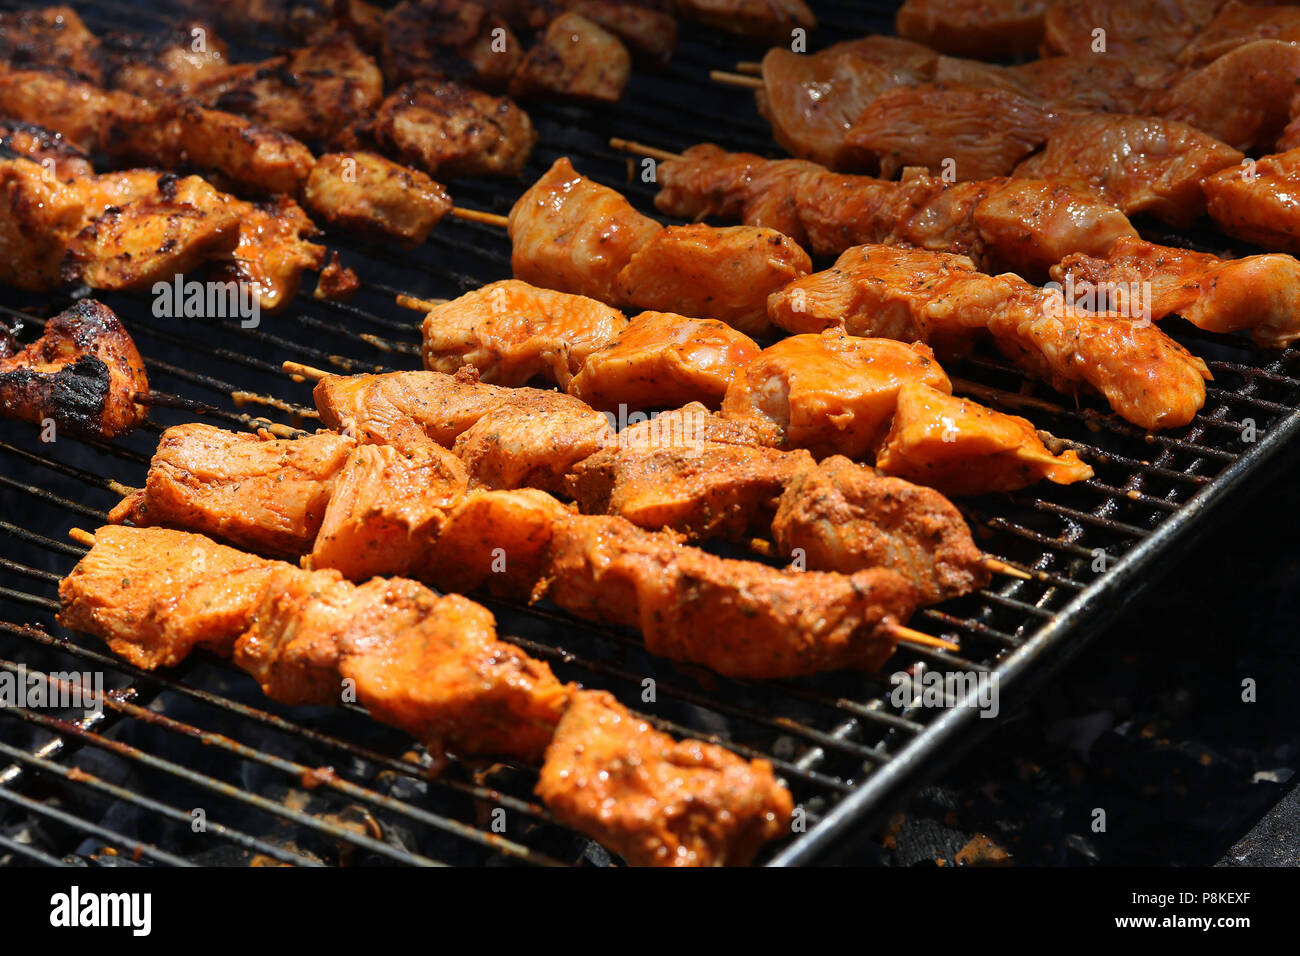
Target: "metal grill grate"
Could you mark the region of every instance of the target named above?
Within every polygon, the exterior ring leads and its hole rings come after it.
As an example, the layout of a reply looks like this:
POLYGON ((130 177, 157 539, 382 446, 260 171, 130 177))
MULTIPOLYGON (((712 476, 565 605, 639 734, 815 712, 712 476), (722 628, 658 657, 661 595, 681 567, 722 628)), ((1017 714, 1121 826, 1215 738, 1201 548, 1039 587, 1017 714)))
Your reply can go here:
MULTIPOLYGON (((604 864, 605 851, 553 823, 531 793, 537 769, 510 763, 467 765, 454 760, 439 775, 403 735, 369 721, 358 708, 288 710, 262 698, 250 678, 201 653, 172 673, 143 673, 53 625, 57 582, 84 550, 65 539, 70 526, 96 526, 115 501, 114 482, 140 486, 158 432, 198 414, 227 427, 314 428, 309 389, 280 374, 285 358, 346 372, 418 367, 418 316, 395 307, 393 295, 451 296, 509 274, 509 242, 490 227, 448 220, 418 249, 404 254, 338 234, 326 239, 360 275, 365 287, 352 305, 320 302, 303 292, 288 310, 249 330, 233 322, 169 322, 155 318, 145 296, 107 295, 144 353, 156 396, 151 423, 113 444, 62 440, 43 446, 29 425, 0 421, 0 535, 0 668, 51 673, 100 670, 114 689, 102 715, 88 718, 17 707, 0 712, 0 855, 37 863, 327 862, 604 864), (490 825, 497 808, 505 810, 502 833, 490 825), (196 833, 194 808, 203 808, 206 828, 196 833)), ((1300 353, 1259 351, 1248 342, 1170 324, 1170 331, 1206 358, 1215 376, 1204 411, 1188 429, 1150 437, 1086 402, 1071 406, 995 358, 978 357, 949 367, 966 392, 996 407, 1024 415, 1078 451, 1097 471, 1087 483, 970 500, 963 505, 985 551, 1041 572, 1033 581, 999 579, 988 589, 919 613, 913 625, 961 641, 962 652, 902 651, 888 666, 995 671, 1006 707, 1083 644, 1197 528, 1207 510, 1226 498, 1300 429, 1300 353)), ((559 677, 610 690, 656 726, 771 759, 806 815, 807 829, 772 849, 766 860, 788 864, 823 859, 959 748, 979 721, 964 707, 936 714, 891 706, 887 675, 846 675, 757 684, 720 679, 649 657, 633 635, 579 621, 557 611, 486 599, 509 639, 552 665, 559 677), (658 702, 640 702, 641 680, 655 678, 658 702)), ((688 30, 677 59, 662 75, 636 74, 622 105, 592 110, 547 103, 530 108, 542 139, 522 182, 468 181, 451 184, 458 203, 502 212, 560 154, 649 210, 654 186, 628 179, 629 161, 606 145, 615 134, 676 150, 706 139, 759 152, 774 148, 746 93, 707 86, 707 72, 754 56, 753 47, 688 30)), ((820 42, 887 27, 888 17, 864 17, 855 3, 829 3, 820 42)), ((0 292, 4 318, 34 326, 69 300, 0 292)), ((121 3, 98 0, 76 5, 94 30, 116 27, 121 3)))

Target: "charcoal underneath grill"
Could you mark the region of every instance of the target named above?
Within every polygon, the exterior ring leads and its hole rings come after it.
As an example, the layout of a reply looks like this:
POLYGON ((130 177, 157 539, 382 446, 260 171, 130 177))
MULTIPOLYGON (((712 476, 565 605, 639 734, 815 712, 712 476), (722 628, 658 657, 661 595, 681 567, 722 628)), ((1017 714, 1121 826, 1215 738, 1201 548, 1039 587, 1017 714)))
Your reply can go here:
MULTIPOLYGON (((326 240, 362 278, 364 288, 349 306, 314 300, 306 289, 288 310, 246 330, 236 321, 159 320, 147 296, 107 295, 144 354, 158 402, 146 427, 111 444, 60 439, 46 445, 31 426, 0 420, 0 669, 46 673, 98 671, 112 691, 101 716, 19 707, 0 711, 0 861, 118 865, 209 863, 610 864, 606 851, 554 823, 532 794, 536 767, 452 760, 439 769, 407 738, 352 708, 288 709, 262 698, 252 679, 200 654, 175 672, 146 674, 124 665, 96 642, 53 625, 57 583, 84 550, 66 537, 70 527, 95 528, 118 498, 113 487, 140 485, 160 430, 197 417, 230 428, 316 428, 309 387, 281 374, 284 359, 344 372, 417 368, 420 317, 393 304, 395 294, 445 298, 509 275, 509 242, 493 227, 447 220, 423 247, 407 253, 331 233, 326 240)), ((1189 428, 1149 437, 1085 399, 1076 404, 1041 386, 1024 391, 1022 376, 995 357, 978 356, 950 368, 980 401, 1029 418, 1083 455, 1097 472, 1090 481, 964 501, 966 513, 985 551, 1039 572, 1031 582, 1002 577, 979 593, 922 611, 912 626, 960 642, 961 652, 902 651, 888 668, 995 672, 1004 712, 1092 636, 1251 474, 1264 467, 1300 426, 1300 353, 1259 351, 1245 339, 1214 336, 1171 322, 1169 330, 1206 359, 1214 375, 1205 409, 1189 428)), ((934 710, 895 706, 887 673, 764 683, 730 682, 651 658, 632 634, 595 626, 544 606, 529 608, 486 599, 507 638, 551 664, 558 677, 609 690, 660 729, 726 744, 743 755, 768 757, 798 800, 801 827, 762 859, 787 864, 820 861, 842 848, 964 744, 979 721, 973 709, 934 710), (645 679, 655 680, 655 701, 642 699, 645 679)), ((709 85, 707 73, 756 56, 754 47, 688 29, 678 56, 662 74, 637 72, 621 105, 596 109, 544 103, 532 109, 542 140, 521 180, 452 182, 459 204, 501 212, 560 155, 650 211, 654 188, 607 140, 616 135, 677 151, 700 141, 776 153, 747 92, 709 85)), ((0 291, 0 313, 29 340, 70 298, 0 291)), ((885 28, 889 20, 846 1, 820 5, 827 25, 818 42, 885 28)), ((77 5, 93 30, 115 28, 121 4, 100 0, 77 5)))

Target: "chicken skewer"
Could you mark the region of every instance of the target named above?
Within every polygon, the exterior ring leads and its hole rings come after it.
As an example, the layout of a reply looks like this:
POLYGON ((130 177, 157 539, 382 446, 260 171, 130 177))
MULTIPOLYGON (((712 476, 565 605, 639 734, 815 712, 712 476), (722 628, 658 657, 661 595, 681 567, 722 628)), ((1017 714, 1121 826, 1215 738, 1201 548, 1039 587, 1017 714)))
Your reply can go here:
POLYGON ((446 747, 462 755, 503 754, 543 764, 537 792, 563 822, 610 845, 634 865, 714 865, 747 863, 764 843, 782 834, 794 807, 790 793, 776 781, 768 761, 747 761, 721 748, 690 740, 678 743, 638 721, 609 695, 559 683, 547 665, 497 638, 491 612, 459 596, 441 596, 412 580, 376 578, 355 586, 335 572, 308 570, 244 553, 184 531, 106 527, 92 535, 74 529, 74 537, 91 548, 60 585, 60 624, 96 635, 139 667, 175 666, 199 645, 227 657, 258 680, 267 696, 293 705, 337 702, 347 681, 373 718, 413 734, 438 754, 446 747), (618 766, 631 759, 641 768, 636 801, 619 783, 618 766), (700 825, 687 834, 665 825, 664 819, 688 811, 700 825))

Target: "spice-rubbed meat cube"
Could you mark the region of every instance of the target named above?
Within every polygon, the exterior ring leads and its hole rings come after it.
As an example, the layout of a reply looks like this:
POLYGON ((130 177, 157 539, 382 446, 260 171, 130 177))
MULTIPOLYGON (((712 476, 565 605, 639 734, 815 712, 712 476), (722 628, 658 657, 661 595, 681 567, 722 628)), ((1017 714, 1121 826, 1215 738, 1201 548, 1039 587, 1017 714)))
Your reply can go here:
POLYGON ((747 761, 718 746, 691 740, 678 742, 629 712, 606 692, 580 691, 573 695, 548 748, 536 791, 560 821, 595 837, 636 866, 746 865, 762 845, 786 831, 794 806, 789 792, 777 783, 767 760, 747 761))
POLYGON ((382 29, 382 61, 385 78, 391 87, 415 80, 457 80, 492 91, 503 91, 524 57, 523 48, 505 21, 480 4, 463 0, 405 0, 384 14, 382 29))
POLYGON ((304 144, 283 132, 266 128, 234 114, 187 103, 180 107, 175 117, 178 140, 189 163, 199 169, 217 171, 237 185, 258 193, 295 195, 308 177, 314 164, 314 157, 304 144))
POLYGON ((256 297, 260 308, 270 312, 279 309, 291 302, 298 290, 304 270, 319 270, 325 262, 326 247, 308 241, 319 232, 297 203, 285 195, 262 203, 233 202, 239 217, 239 236, 231 260, 213 263, 209 271, 214 281, 233 281, 247 285, 256 297))
POLYGON ((170 27, 160 32, 116 32, 103 35, 101 47, 105 61, 105 85, 149 99, 186 96, 229 68, 228 50, 225 44, 205 22, 195 20, 170 27))
POLYGON ((84 225, 85 207, 81 191, 73 186, 65 185, 47 174, 44 167, 32 160, 0 158, 0 280, 22 289, 45 292, 61 284, 62 261, 68 243, 84 225))
POLYGON ((100 58, 100 42, 86 26, 73 8, 66 6, 51 6, 40 9, 0 13, 0 62, 19 69, 36 68, 67 71, 96 84, 103 82, 103 70, 100 58))
POLYGON ((577 13, 565 12, 551 21, 511 78, 509 92, 515 97, 556 96, 611 103, 619 100, 630 76, 631 62, 629 54, 618 37, 577 13))
POLYGON ((371 235, 391 238, 410 246, 423 242, 435 226, 451 210, 452 200, 443 187, 422 172, 399 164, 371 152, 356 151, 327 154, 319 157, 306 183, 303 199, 309 211, 319 222, 371 235))
POLYGON ((632 52, 660 65, 665 65, 671 60, 677 44, 677 28, 675 18, 669 13, 649 6, 615 0, 564 0, 565 8, 578 14, 618 37, 632 52))

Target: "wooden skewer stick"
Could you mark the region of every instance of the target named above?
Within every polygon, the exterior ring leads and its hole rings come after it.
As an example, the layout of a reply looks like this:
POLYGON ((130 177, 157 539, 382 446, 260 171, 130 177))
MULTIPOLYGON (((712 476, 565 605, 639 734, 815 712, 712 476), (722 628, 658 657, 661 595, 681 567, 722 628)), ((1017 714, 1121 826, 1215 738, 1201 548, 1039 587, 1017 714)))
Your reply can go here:
POLYGON ((428 312, 437 306, 446 303, 448 299, 425 299, 405 294, 399 294, 396 298, 396 302, 400 307, 420 312, 428 312))
POLYGON ((609 144, 614 150, 645 156, 659 160, 675 160, 683 158, 679 154, 630 140, 615 137, 609 140, 609 144))
POLYGON ((107 486, 108 490, 123 497, 126 497, 137 492, 139 489, 121 483, 116 481, 110 481, 107 486))
POLYGON ((305 380, 318 381, 333 374, 313 367, 292 361, 283 361, 282 366, 283 371, 294 377, 305 380))
POLYGON ((508 216, 460 207, 452 207, 451 216, 462 220, 476 222, 506 228, 509 224, 508 216))
POLYGON ((68 531, 68 537, 74 541, 89 547, 94 545, 95 541, 95 535, 80 528, 74 527, 68 531))
POLYGON ((902 625, 894 625, 890 628, 890 632, 898 641, 924 646, 953 651, 960 650, 959 645, 924 633, 902 625))
POLYGON ((761 89, 764 85, 760 78, 721 70, 711 70, 709 76, 712 81, 725 85, 742 88, 761 89))
POLYGON ((736 63, 735 68, 737 73, 752 75, 761 75, 762 65, 760 61, 741 61, 736 63))
POLYGON ((1024 580, 1035 580, 1033 575, 1013 565, 990 556, 986 556, 983 562, 985 568, 994 574, 1000 574, 1024 580))

